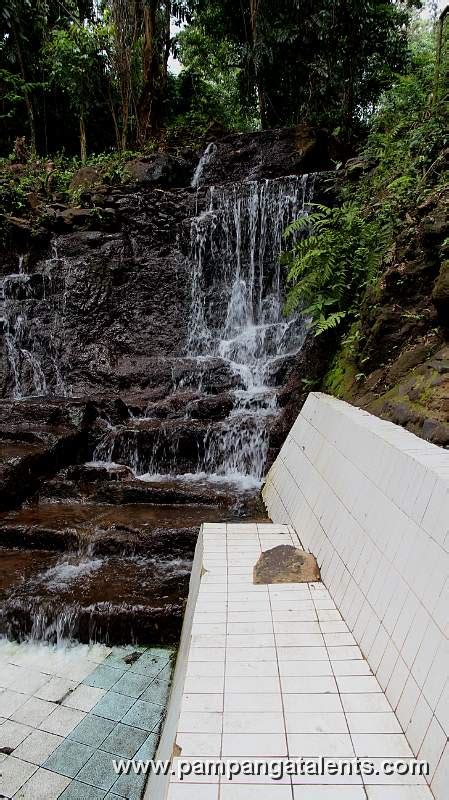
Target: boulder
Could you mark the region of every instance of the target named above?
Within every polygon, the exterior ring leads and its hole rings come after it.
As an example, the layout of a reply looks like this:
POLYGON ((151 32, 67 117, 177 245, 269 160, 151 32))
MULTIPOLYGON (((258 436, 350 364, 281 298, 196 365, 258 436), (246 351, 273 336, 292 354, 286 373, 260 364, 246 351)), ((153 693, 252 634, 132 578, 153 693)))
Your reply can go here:
POLYGON ((57 223, 67 228, 79 227, 87 225, 91 221, 92 215, 92 209, 82 208, 66 208, 65 210, 58 213, 56 219, 57 223))
POLYGON ((99 171, 95 167, 89 166, 83 166, 75 172, 69 185, 69 190, 73 192, 82 189, 89 189, 101 183, 101 176, 99 171))
POLYGON ((253 584, 292 583, 314 582, 320 581, 320 572, 315 557, 311 554, 290 545, 280 545, 267 551, 263 552, 253 570, 253 584))
POLYGON ((214 156, 204 164, 199 182, 201 186, 249 179, 276 178, 288 175, 320 172, 333 169, 333 159, 341 160, 338 143, 327 131, 304 124, 290 128, 241 134, 232 134, 216 139, 214 156))
POLYGON ((207 395, 190 403, 187 407, 186 412, 194 419, 223 419, 229 415, 233 407, 234 400, 230 393, 224 393, 210 396, 207 395))
POLYGON ((359 157, 355 157, 347 160, 344 166, 346 172, 346 176, 352 181, 357 181, 376 166, 376 161, 372 159, 366 159, 359 157))
POLYGON ((184 159, 166 154, 162 153, 155 153, 155 154, 130 161, 126 164, 126 168, 132 179, 138 184, 149 187, 154 186, 164 188, 189 186, 191 178, 191 167, 184 159))

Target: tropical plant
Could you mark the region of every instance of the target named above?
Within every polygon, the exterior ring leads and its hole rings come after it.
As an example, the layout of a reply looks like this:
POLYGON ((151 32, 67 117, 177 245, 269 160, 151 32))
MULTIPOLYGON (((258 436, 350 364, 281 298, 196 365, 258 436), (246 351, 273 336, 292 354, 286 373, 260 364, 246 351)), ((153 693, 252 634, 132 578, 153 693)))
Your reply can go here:
POLYGON ((286 314, 300 308, 302 314, 311 318, 311 323, 317 335, 336 327, 344 320, 349 322, 354 319, 358 302, 368 283, 374 280, 389 240, 390 231, 388 225, 381 226, 375 221, 365 218, 356 204, 348 202, 339 207, 331 208, 315 203, 311 212, 292 223, 285 232, 286 241, 294 241, 291 250, 282 258, 288 269, 287 282, 289 287, 286 304, 286 314))

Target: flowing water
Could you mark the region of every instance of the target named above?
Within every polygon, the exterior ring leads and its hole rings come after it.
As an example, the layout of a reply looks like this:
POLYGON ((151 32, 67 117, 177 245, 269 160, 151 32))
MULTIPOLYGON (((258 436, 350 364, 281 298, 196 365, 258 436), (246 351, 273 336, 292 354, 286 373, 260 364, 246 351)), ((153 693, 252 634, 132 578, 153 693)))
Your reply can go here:
POLYGON ((191 183, 191 188, 197 188, 200 186, 202 177, 205 169, 213 160, 218 150, 217 145, 212 141, 206 148, 202 156, 199 161, 193 177, 191 183))
POLYGON ((256 181, 208 188, 203 210, 191 223, 191 258, 193 265, 192 298, 187 351, 191 357, 220 357, 239 378, 242 387, 234 393, 234 407, 228 419, 220 427, 212 427, 207 437, 203 467, 205 472, 226 476, 262 478, 267 457, 269 425, 277 406, 273 375, 280 361, 298 352, 305 339, 306 323, 296 315, 286 319, 283 313, 283 283, 280 257, 283 247, 283 233, 290 222, 307 213, 313 196, 314 176, 303 175, 272 180, 256 181))
POLYGON ((65 300, 65 291, 62 299, 61 308, 54 306, 51 289, 52 279, 52 269, 58 263, 57 254, 55 250, 53 255, 46 263, 46 274, 32 276, 25 271, 23 255, 19 257, 18 272, 7 275, 0 281, 0 320, 2 324, 8 362, 12 380, 12 395, 14 399, 20 400, 26 397, 39 396, 50 394, 62 396, 69 394, 61 373, 61 352, 63 345, 61 338, 61 317, 65 300), (48 319, 48 337, 44 342, 40 341, 39 330, 36 326, 33 312, 37 303, 45 306, 48 319), (46 372, 51 376, 47 381, 46 372))
MULTIPOLYGON (((192 394, 207 408, 203 416, 195 416, 187 402, 173 417, 161 418, 154 407, 120 425, 105 422, 104 436, 90 456, 96 467, 119 464, 128 466, 131 471, 124 481, 140 478, 139 489, 153 481, 159 490, 188 491, 211 504, 208 512, 203 505, 172 508, 167 519, 178 538, 180 528, 198 529, 201 520, 239 513, 249 495, 253 496, 264 475, 269 446, 270 430, 278 412, 276 395, 305 340, 307 322, 299 316, 284 316, 284 273, 280 258, 285 228, 301 215, 307 215, 313 196, 314 176, 295 176, 201 188, 201 173, 215 151, 211 146, 198 167, 194 183, 198 187, 185 251, 191 282, 188 339, 174 366, 170 397, 192 394), (214 504, 221 491, 236 506, 214 504), (210 381, 211 370, 219 371, 220 380, 210 381), (216 403, 219 408, 216 414, 207 411, 216 403)), ((29 542, 5 543, 0 574, 0 631, 19 638, 26 634, 43 639, 73 638, 125 641, 127 636, 147 638, 169 628, 169 619, 182 619, 181 591, 187 591, 188 567, 175 550, 171 559, 149 557, 154 545, 144 526, 161 527, 160 520, 151 518, 151 506, 142 505, 142 520, 137 520, 138 507, 114 509, 111 525, 104 519, 87 522, 83 516, 99 506, 82 500, 68 510, 55 503, 51 510, 37 509, 51 518, 38 520, 52 545, 37 554, 32 521, 28 520, 29 542), (113 552, 84 549, 82 543, 97 540, 101 535, 114 544, 113 552), (129 552, 128 537, 148 550, 144 560, 129 552), (53 527, 66 539, 61 555, 53 527)), ((14 397, 70 393, 63 379, 65 315, 69 286, 66 277, 58 278, 60 262, 57 249, 45 263, 44 274, 27 274, 21 259, 16 273, 2 279, 0 305, 14 397), (33 312, 37 302, 48 325, 42 338, 33 312)))
MULTIPOLYGON (((287 319, 283 313, 284 295, 283 270, 280 257, 283 249, 285 228, 294 220, 308 212, 313 197, 314 174, 269 180, 244 182, 197 190, 197 214, 190 222, 190 262, 192 274, 191 303, 183 377, 173 383, 172 392, 188 388, 203 391, 203 379, 213 359, 221 362, 226 372, 233 376, 236 387, 232 394, 232 408, 225 420, 212 422, 197 433, 190 462, 183 464, 180 457, 186 450, 185 426, 153 419, 150 408, 146 416, 121 429, 110 426, 93 455, 95 461, 128 464, 137 476, 150 481, 181 474, 186 481, 213 480, 231 481, 243 488, 258 487, 263 476, 269 447, 269 430, 277 412, 277 372, 297 354, 303 345, 308 322, 296 314, 287 319)), ((205 153, 194 178, 194 185, 199 184, 202 169, 215 152, 210 148, 205 153)), ((195 435, 195 422, 191 420, 191 432, 195 435)))

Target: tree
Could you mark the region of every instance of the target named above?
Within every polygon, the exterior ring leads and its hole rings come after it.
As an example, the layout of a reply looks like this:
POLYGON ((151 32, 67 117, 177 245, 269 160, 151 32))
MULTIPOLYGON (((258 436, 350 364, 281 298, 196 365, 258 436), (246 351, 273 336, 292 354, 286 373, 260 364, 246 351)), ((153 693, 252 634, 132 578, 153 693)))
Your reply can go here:
POLYGON ((242 104, 257 106, 262 127, 274 127, 296 123, 303 120, 340 128, 345 138, 350 138, 360 125, 367 110, 371 108, 385 88, 390 84, 394 74, 404 68, 407 57, 406 26, 408 15, 405 7, 391 0, 271 0, 197 0, 193 24, 203 35, 216 42, 225 40, 231 43, 239 57, 240 95, 242 104))
POLYGON ((86 120, 95 102, 98 75, 104 72, 104 57, 105 49, 102 40, 105 31, 94 23, 86 24, 78 24, 74 22, 66 28, 53 30, 44 48, 49 74, 50 83, 55 84, 65 93, 69 104, 77 113, 79 122, 80 153, 82 162, 86 162, 87 152, 86 120))
POLYGON ((168 62, 172 46, 171 33, 171 20, 183 21, 188 17, 191 4, 186 0, 143 0, 143 56, 142 85, 137 107, 138 125, 138 141, 142 144, 150 137, 159 138, 166 117, 168 89, 168 62))
POLYGON ((136 140, 142 147, 150 137, 158 139, 167 115, 168 87, 168 61, 173 44, 171 36, 171 24, 173 19, 180 21, 187 18, 191 4, 185 0, 107 0, 113 23, 114 46, 113 51, 113 64, 118 79, 121 111, 121 148, 125 149, 128 139, 130 124, 134 123, 136 140))
POLYGON ((120 104, 120 124, 117 139, 119 149, 126 151, 132 111, 136 104, 135 95, 135 75, 134 64, 136 56, 136 51, 141 31, 140 4, 137 0, 110 0, 110 7, 113 26, 112 30, 113 40, 113 45, 111 49, 111 58, 119 90, 120 104))
POLYGON ((29 58, 30 42, 29 19, 33 20, 34 33, 42 27, 44 11, 42 4, 37 2, 35 7, 30 0, 8 0, 3 7, 1 15, 2 27, 2 55, 5 60, 2 75, 4 85, 15 88, 14 95, 8 94, 9 99, 15 102, 22 100, 26 108, 30 141, 32 153, 36 148, 36 129, 33 90, 38 84, 33 80, 32 63, 29 58), (6 65, 10 69, 5 69, 6 65))
POLYGON ((449 72, 449 58, 448 54, 449 46, 449 35, 448 31, 449 23, 449 4, 442 11, 437 24, 437 37, 435 68, 432 105, 434 110, 440 101, 447 101, 447 91, 449 72), (441 98, 442 85, 446 87, 446 91, 441 98))
POLYGON ((253 96, 248 100, 248 95, 242 91, 243 74, 241 49, 238 44, 225 37, 217 38, 206 33, 198 24, 186 26, 177 36, 175 42, 175 51, 183 66, 183 70, 176 80, 176 103, 171 105, 170 112, 181 115, 188 115, 189 120, 196 119, 201 127, 206 127, 214 119, 229 129, 244 130, 257 127, 257 113, 253 96))
POLYGON ((2 91, 2 116, 1 147, 10 147, 15 137, 27 134, 32 151, 47 148, 47 129, 53 127, 55 102, 50 103, 49 88, 45 73, 45 58, 43 54, 44 45, 54 28, 64 28, 74 22, 81 24, 93 18, 93 0, 66 0, 63 4, 57 0, 5 0, 0 13, 0 83, 2 91), (53 124, 48 124, 48 113, 53 124))

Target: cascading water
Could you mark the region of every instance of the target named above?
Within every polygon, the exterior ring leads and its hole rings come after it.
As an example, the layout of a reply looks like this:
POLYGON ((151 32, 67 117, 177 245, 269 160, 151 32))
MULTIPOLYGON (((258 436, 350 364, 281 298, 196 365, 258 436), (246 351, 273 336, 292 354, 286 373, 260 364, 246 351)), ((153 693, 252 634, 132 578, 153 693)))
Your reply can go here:
POLYGON ((32 276, 24 271, 24 257, 20 255, 18 272, 5 276, 0 283, 0 313, 12 386, 12 395, 14 399, 43 395, 51 393, 65 397, 69 392, 62 377, 60 365, 61 335, 66 294, 64 290, 60 308, 54 305, 51 294, 47 298, 46 294, 52 283, 52 268, 58 264, 58 253, 54 250, 53 256, 46 261, 46 274, 32 276), (45 304, 50 321, 44 340, 40 341, 39 329, 34 320, 35 308, 37 303, 45 304))
POLYGON ((199 161, 193 177, 191 183, 191 188, 197 188, 200 184, 203 173, 208 164, 211 163, 215 156, 217 151, 217 147, 215 143, 211 142, 206 148, 200 160, 199 161))
POLYGON ((251 477, 257 480, 262 478, 268 450, 269 422, 276 410, 276 391, 272 385, 272 373, 279 361, 296 353, 303 344, 306 330, 306 322, 297 316, 287 319, 282 315, 283 293, 280 257, 284 230, 291 221, 306 213, 313 196, 314 176, 303 175, 271 180, 249 182, 208 188, 205 200, 205 209, 191 222, 191 258, 193 265, 192 300, 187 351, 190 357, 221 357, 239 378, 242 387, 235 392, 234 407, 228 419, 218 427, 211 428, 207 437, 203 468, 205 472, 231 477, 251 477))
POLYGON ((3 328, 6 346, 6 351, 13 382, 12 391, 14 399, 20 399, 27 395, 41 395, 46 393, 47 389, 46 379, 39 360, 33 352, 29 340, 29 324, 26 304, 26 300, 16 301, 15 295, 24 295, 27 299, 29 292, 29 276, 24 273, 22 267, 22 259, 19 260, 19 273, 7 275, 3 280, 1 286, 3 328))
POLYGON ((307 330, 307 321, 297 315, 287 318, 283 314, 283 282, 280 256, 283 248, 283 234, 289 223, 308 212, 313 195, 314 174, 261 181, 250 181, 198 190, 196 203, 204 209, 190 221, 190 263, 192 282, 189 332, 181 380, 173 378, 172 394, 192 388, 206 396, 205 378, 213 363, 219 362, 234 386, 231 412, 221 421, 213 420, 198 430, 187 408, 180 426, 152 417, 151 406, 145 416, 119 428, 108 426, 93 455, 94 462, 127 464, 139 478, 151 480, 179 477, 190 480, 231 481, 249 489, 258 486, 263 476, 268 453, 270 427, 276 413, 278 373, 301 349, 307 330))

